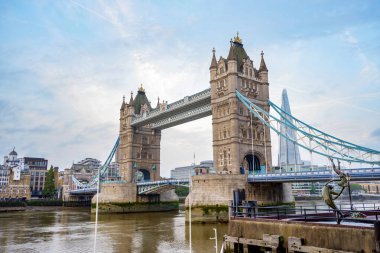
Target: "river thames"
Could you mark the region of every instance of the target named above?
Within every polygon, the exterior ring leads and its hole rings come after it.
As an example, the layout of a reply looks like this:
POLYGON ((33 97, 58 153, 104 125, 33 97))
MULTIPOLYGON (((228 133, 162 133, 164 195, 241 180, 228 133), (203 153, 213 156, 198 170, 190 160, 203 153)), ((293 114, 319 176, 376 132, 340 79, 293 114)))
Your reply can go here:
MULTIPOLYGON (((31 211, 7 213, 0 213, 0 253, 47 253, 51 252, 58 253, 68 252, 73 253, 81 253, 94 252, 95 215, 91 215, 88 209, 68 209, 64 210, 44 211, 31 211)), ((97 245, 96 252, 126 253, 131 252, 141 253, 168 252, 189 252, 188 235, 188 227, 185 222, 185 214, 183 210, 170 212, 130 214, 108 215, 100 215, 98 224, 97 245)), ((214 236, 213 228, 217 228, 219 248, 222 241, 223 235, 227 233, 228 224, 192 224, 192 245, 193 251, 198 253, 215 252, 214 241, 209 238, 214 236)))

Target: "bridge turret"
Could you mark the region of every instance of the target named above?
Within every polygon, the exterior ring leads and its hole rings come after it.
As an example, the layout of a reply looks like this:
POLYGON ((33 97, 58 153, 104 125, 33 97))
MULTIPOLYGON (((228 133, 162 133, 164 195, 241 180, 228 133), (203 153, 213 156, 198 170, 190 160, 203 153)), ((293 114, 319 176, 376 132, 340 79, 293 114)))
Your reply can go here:
POLYGON ((231 38, 230 44, 231 44, 229 52, 227 59, 228 69, 227 71, 230 73, 236 73, 238 69, 237 68, 237 61, 235 49, 234 43, 231 38))
POLYGON ((217 71, 217 63, 215 55, 215 48, 213 48, 212 52, 213 54, 211 64, 209 69, 210 71, 210 80, 216 79, 215 78, 217 71))
POLYGON ((141 85, 136 96, 133 99, 133 94, 132 92, 129 104, 126 104, 125 112, 120 119, 120 142, 118 156, 119 167, 122 179, 128 182, 134 182, 140 178, 139 174, 143 173, 144 180, 156 180, 159 178, 160 168, 160 144, 161 134, 160 130, 155 130, 150 127, 149 124, 141 126, 132 126, 132 121, 136 118, 146 117, 152 108, 148 99, 145 93, 145 89, 141 85))
POLYGON ((215 171, 218 173, 235 174, 239 174, 243 171, 264 170, 271 167, 271 150, 270 131, 268 127, 251 123, 248 111, 241 102, 237 100, 235 91, 238 90, 251 100, 259 101, 260 107, 269 108, 266 101, 269 95, 267 72, 268 72, 263 57, 260 71, 254 68, 253 62, 246 52, 243 46, 242 40, 238 34, 230 42, 230 47, 227 59, 220 57, 215 70, 216 74, 211 76, 211 99, 213 127, 213 154, 215 171))
POLYGON ((262 82, 267 83, 268 83, 268 70, 266 66, 264 58, 264 54, 262 50, 261 55, 261 60, 259 70, 259 78, 260 78, 262 82))

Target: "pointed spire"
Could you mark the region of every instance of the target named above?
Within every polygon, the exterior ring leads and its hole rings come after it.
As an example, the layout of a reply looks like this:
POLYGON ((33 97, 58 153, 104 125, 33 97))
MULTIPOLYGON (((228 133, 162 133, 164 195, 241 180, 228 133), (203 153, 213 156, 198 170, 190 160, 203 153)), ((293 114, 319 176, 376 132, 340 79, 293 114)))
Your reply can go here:
POLYGON ((123 100, 120 110, 124 110, 125 106, 125 95, 123 95, 123 100))
MULTIPOLYGON (((228 60, 237 60, 235 50, 233 44, 231 43, 230 49, 229 52, 227 59, 228 60)), ((232 40, 230 41, 232 42, 232 40)))
POLYGON ((129 103, 130 106, 133 106, 133 92, 131 92, 131 95, 129 103))
POLYGON ((160 104, 160 98, 158 97, 157 105, 156 108, 159 108, 160 104))
POLYGON ((216 68, 217 68, 217 63, 215 55, 215 49, 214 47, 212 51, 213 53, 211 64, 209 69, 216 68))
POLYGON ((265 63, 264 58, 264 54, 262 50, 261 55, 261 60, 259 70, 259 72, 264 71, 268 72, 268 70, 265 63))

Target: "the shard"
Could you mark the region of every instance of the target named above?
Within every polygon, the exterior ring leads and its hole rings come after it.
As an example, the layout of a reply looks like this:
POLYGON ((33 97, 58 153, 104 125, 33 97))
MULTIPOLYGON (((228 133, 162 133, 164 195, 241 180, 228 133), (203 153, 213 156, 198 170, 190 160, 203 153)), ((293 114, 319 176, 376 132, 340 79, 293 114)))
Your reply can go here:
MULTIPOLYGON (((302 164, 299 151, 299 147, 291 141, 280 135, 279 153, 278 162, 278 166, 282 166, 293 165, 297 164, 298 165, 302 164)), ((282 93, 282 102, 281 109, 287 113, 287 114, 291 115, 291 112, 288 98, 286 89, 284 89, 282 93)), ((294 140, 296 138, 296 134, 294 130, 288 127, 281 123, 280 129, 281 133, 286 136, 290 139, 294 140)), ((285 116, 285 118, 283 117, 280 119, 283 121, 287 120, 293 122, 293 121, 289 116, 285 116)))

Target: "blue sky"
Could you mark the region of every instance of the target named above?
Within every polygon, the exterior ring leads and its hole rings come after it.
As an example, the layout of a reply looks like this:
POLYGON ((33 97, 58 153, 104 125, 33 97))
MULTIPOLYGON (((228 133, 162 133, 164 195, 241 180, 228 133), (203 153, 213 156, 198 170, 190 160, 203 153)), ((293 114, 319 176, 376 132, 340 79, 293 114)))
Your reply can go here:
MULTIPOLYGON (((246 50, 257 68, 261 50, 265 51, 265 58, 269 72, 271 99, 279 105, 282 89, 287 88, 293 114, 306 122, 336 136, 358 144, 380 150, 380 2, 373 1, 242 1, 238 3, 230 1, 65 1, 0 1, 0 154, 7 155, 15 145, 20 156, 46 157, 51 164, 64 168, 85 157, 94 157, 104 161, 117 138, 119 110, 123 95, 129 96, 143 82, 148 98, 155 104, 158 96, 171 102, 209 87, 209 66, 211 59, 211 50, 215 46, 217 56, 227 57, 230 39, 239 31, 246 50)), ((174 167, 190 164, 196 150, 196 162, 212 158, 211 117, 162 131, 161 174, 166 177, 174 167), (172 158, 174 151, 178 156, 172 158)), ((273 138, 273 154, 277 154, 277 139, 273 138)))

